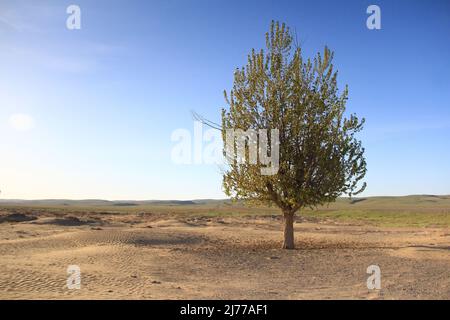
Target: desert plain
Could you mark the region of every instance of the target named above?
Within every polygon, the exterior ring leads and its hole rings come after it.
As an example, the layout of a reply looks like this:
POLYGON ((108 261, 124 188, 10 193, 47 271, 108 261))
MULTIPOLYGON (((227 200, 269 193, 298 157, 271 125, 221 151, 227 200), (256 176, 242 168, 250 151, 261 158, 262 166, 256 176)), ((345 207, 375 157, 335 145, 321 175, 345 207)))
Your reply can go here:
POLYGON ((252 207, 239 203, 217 200, 181 201, 109 201, 93 200, 15 201, 1 200, 0 209, 0 299, 450 299, 450 196, 419 196, 340 199, 335 203, 321 208, 304 210, 297 215, 295 223, 296 250, 281 250, 283 224, 281 215, 275 207, 252 207), (379 266, 381 273, 381 290, 369 290, 367 286, 367 268, 372 265, 379 266), (80 267, 80 289, 69 289, 67 268, 72 265, 80 267))

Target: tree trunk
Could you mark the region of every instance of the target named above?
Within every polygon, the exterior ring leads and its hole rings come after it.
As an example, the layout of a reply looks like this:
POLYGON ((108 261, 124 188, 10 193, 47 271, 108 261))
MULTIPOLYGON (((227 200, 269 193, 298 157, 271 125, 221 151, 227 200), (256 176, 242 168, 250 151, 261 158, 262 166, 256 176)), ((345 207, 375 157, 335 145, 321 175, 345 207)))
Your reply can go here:
POLYGON ((295 246, 294 241, 294 230, 293 226, 294 220, 294 212, 290 211, 287 211, 283 212, 284 216, 284 220, 285 224, 284 229, 284 238, 283 249, 294 249, 295 246))

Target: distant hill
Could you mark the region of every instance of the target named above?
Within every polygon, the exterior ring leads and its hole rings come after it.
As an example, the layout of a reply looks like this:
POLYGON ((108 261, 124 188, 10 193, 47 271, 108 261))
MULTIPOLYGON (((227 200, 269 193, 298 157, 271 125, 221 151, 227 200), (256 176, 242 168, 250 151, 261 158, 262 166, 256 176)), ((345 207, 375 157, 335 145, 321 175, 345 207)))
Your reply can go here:
MULTIPOLYGON (((130 200, 121 200, 113 201, 98 199, 72 200, 68 199, 54 199, 32 200, 8 199, 0 199, 0 205, 33 206, 52 206, 91 207, 125 207, 148 206, 191 206, 214 205, 229 205, 232 201, 228 199, 221 199, 217 200, 213 199, 181 200, 144 200, 140 201, 130 200)), ((408 196, 384 196, 368 197, 352 198, 352 199, 341 197, 334 203, 329 205, 333 207, 362 207, 400 207, 404 206, 408 207, 415 206, 441 206, 450 207, 450 195, 412 195, 408 196)))
POLYGON ((144 200, 140 201, 130 200, 119 200, 115 201, 96 199, 75 200, 65 199, 52 199, 32 200, 10 199, 0 199, 0 205, 36 206, 78 206, 82 207, 103 206, 124 206, 122 207, 131 206, 151 205, 156 206, 172 206, 195 205, 222 203, 228 202, 231 200, 216 200, 210 199, 188 200, 144 200))

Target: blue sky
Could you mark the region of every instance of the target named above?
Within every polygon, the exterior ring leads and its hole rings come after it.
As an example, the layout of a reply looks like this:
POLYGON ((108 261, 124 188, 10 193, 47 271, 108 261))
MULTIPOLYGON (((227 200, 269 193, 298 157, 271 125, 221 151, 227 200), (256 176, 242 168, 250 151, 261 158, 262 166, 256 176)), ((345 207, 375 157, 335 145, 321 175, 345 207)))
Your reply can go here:
POLYGON ((306 56, 311 56, 326 45, 335 51, 335 65, 339 71, 339 86, 348 84, 350 91, 348 110, 366 118, 366 128, 361 136, 366 150, 368 166, 366 195, 450 194, 450 1, 213 1, 96 1, 36 1, 0 0, 0 132, 2 139, 0 154, 0 186, 2 198, 25 198, 185 199, 200 198, 223 198, 220 169, 215 165, 179 165, 171 162, 172 132, 181 127, 193 132, 193 120, 189 110, 195 110, 212 120, 220 121, 220 109, 224 107, 223 90, 231 88, 233 69, 243 65, 250 50, 264 47, 264 36, 272 19, 286 22, 296 33, 306 56), (366 29, 367 8, 372 3, 381 7, 381 30, 366 29), (81 30, 68 30, 66 9, 72 3, 81 7, 81 30))

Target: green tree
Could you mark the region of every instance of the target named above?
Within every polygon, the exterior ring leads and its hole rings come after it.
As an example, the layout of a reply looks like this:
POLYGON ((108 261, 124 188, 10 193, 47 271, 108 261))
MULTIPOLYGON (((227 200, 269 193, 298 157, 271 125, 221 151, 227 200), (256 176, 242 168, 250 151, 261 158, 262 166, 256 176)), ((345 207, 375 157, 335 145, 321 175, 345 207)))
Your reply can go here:
POLYGON ((364 121, 353 114, 344 116, 348 94, 347 86, 340 92, 337 85, 337 73, 332 65, 333 54, 327 47, 313 59, 304 60, 300 46, 293 46, 293 37, 288 27, 273 20, 270 29, 266 36, 266 51, 255 52, 254 48, 249 56, 247 65, 235 70, 233 86, 229 93, 224 92, 229 109, 222 109, 222 137, 226 143, 226 129, 279 129, 279 171, 273 175, 261 175, 262 164, 239 163, 236 158, 230 159, 223 178, 223 184, 226 194, 235 199, 241 199, 274 204, 280 208, 284 217, 284 239, 283 248, 294 249, 294 216, 297 211, 307 207, 312 208, 334 201, 343 194, 356 195, 365 189, 366 183, 360 183, 366 172, 366 164, 362 143, 354 136, 362 129, 364 121))

